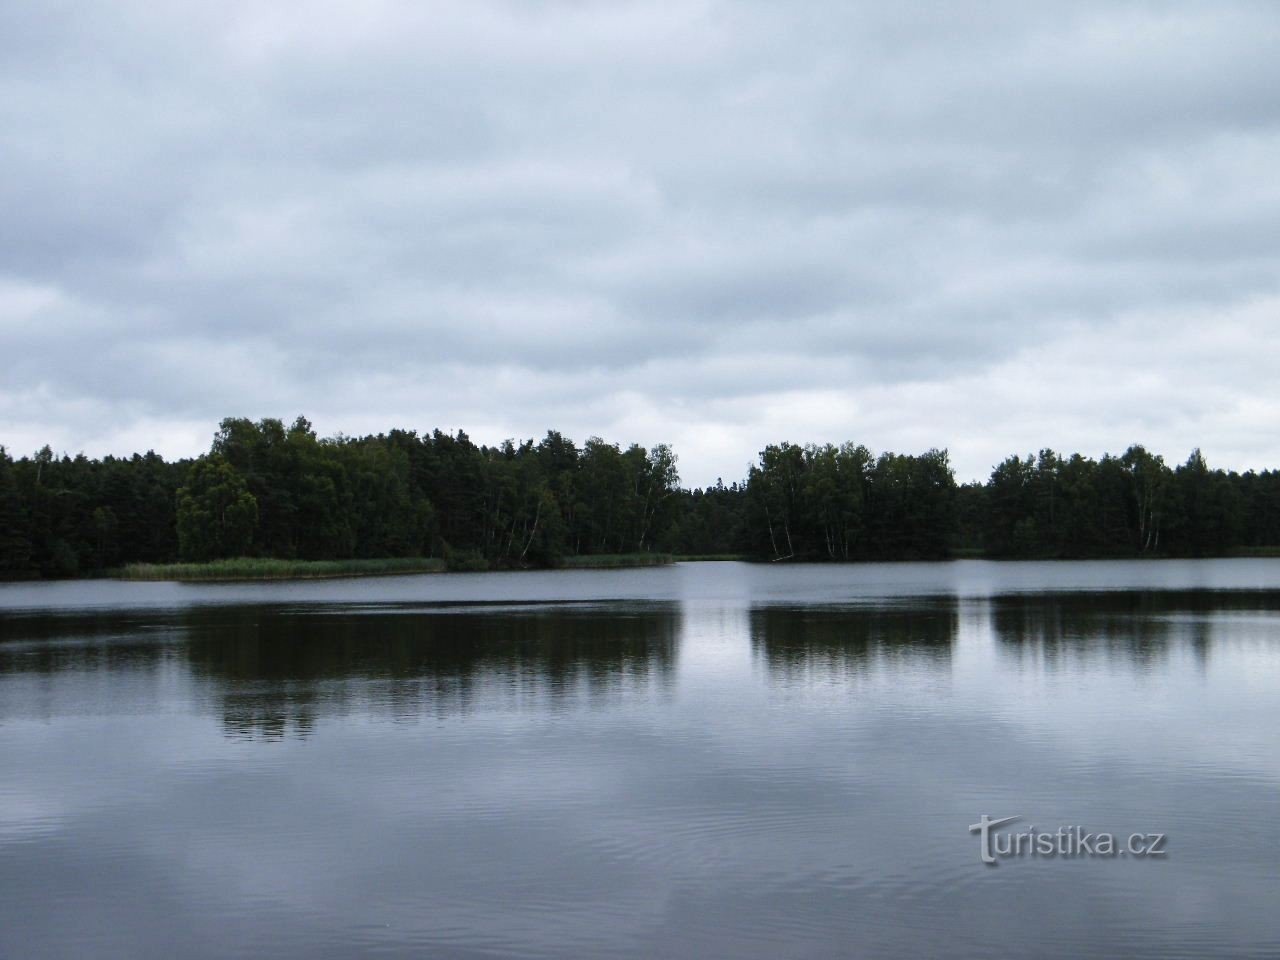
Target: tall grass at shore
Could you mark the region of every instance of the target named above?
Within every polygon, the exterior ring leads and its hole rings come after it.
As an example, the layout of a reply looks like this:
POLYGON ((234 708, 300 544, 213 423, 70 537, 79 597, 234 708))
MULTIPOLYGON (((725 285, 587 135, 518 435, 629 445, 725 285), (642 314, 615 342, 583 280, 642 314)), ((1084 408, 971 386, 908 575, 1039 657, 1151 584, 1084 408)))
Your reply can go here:
MULTIPOLYGON (((230 581, 312 579, 450 572, 480 572, 490 569, 482 558, 460 555, 449 560, 438 558, 402 558, 314 561, 265 558, 235 558, 195 563, 151 564, 132 564, 106 572, 107 577, 135 581, 230 581)), ((637 553, 564 557, 560 565, 566 569, 601 569, 658 566, 674 562, 672 555, 656 553, 637 553)))
POLYGON ((562 559, 561 566, 568 569, 596 569, 657 566, 672 564, 674 560, 673 555, 661 553, 633 553, 629 554, 606 554, 569 556, 562 559))
POLYGON ((324 561, 287 560, 269 558, 233 558, 200 563, 150 564, 131 564, 108 573, 116 579, 152 581, 164 580, 199 581, 309 579, 443 572, 446 568, 444 560, 436 558, 409 558, 359 559, 324 561))

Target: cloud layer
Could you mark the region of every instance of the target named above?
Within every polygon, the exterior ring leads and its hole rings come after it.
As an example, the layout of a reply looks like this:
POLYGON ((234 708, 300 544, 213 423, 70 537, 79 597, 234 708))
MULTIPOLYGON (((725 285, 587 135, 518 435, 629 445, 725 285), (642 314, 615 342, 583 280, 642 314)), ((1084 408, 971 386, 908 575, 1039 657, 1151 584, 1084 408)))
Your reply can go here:
POLYGON ((8 5, 0 14, 0 442, 19 454, 46 443, 75 452, 200 452, 222 415, 308 415, 322 432, 461 426, 483 442, 561 431, 677 446, 686 483, 736 479, 766 441, 855 439, 876 448, 950 447, 961 478, 982 476, 1003 455, 1044 445, 1096 454, 1140 440, 1173 458, 1200 444, 1214 466, 1280 466, 1280 391, 1273 376, 1280 328, 1280 14, 1272 3, 692 3, 314 2, 283 6, 228 2, 8 5))

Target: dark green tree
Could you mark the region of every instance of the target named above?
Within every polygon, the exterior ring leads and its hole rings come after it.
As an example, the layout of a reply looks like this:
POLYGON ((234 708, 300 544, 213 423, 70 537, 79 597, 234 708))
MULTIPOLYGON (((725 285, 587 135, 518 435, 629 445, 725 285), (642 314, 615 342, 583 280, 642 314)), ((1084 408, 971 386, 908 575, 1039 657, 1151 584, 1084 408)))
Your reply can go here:
POLYGON ((258 519, 257 502, 244 479, 221 455, 214 454, 196 463, 186 483, 177 493, 177 529, 180 555, 183 559, 197 561, 246 555, 250 549, 258 519))

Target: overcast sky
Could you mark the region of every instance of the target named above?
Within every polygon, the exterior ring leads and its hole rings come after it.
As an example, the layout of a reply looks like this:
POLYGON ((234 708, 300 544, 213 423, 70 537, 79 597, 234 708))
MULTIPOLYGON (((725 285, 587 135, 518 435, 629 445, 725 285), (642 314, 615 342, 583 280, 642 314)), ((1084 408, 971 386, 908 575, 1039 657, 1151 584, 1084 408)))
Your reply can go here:
POLYGON ((1280 5, 1273 2, 1138 3, 562 2, 56 2, 0 4, 0 439, 10 449, 189 455, 205 450, 221 416, 309 416, 322 434, 463 427, 479 442, 539 436, 552 426, 573 437, 674 444, 685 483, 737 480, 767 441, 857 441, 881 451, 949 447, 960 480, 983 476, 1006 454, 1046 446, 1098 455, 1140 441, 1174 461, 1199 444, 1212 466, 1280 467, 1280 5))

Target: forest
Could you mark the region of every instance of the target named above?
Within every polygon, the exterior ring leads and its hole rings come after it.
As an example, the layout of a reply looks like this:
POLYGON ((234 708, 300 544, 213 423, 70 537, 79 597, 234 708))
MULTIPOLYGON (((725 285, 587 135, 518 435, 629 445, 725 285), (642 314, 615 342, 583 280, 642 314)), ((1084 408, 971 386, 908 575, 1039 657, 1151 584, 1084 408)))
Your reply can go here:
POLYGON ((541 439, 478 446, 464 433, 393 431, 372 436, 320 438, 302 416, 287 427, 281 419, 223 419, 205 456, 168 462, 153 452, 125 457, 57 456, 48 448, 16 459, 0 446, 0 577, 10 579, 90 576, 138 563, 198 562, 240 557, 310 560, 437 558, 450 570, 556 567, 568 559, 617 554, 730 555, 766 561, 868 561, 971 557, 1012 558, 1195 557, 1266 551, 1280 543, 1280 471, 1237 473, 1211 469, 1197 450, 1175 467, 1137 444, 1118 456, 1013 455, 995 467, 986 482, 957 484, 945 449, 905 456, 856 445, 768 445, 743 481, 696 489, 681 488, 676 455, 668 445, 622 447, 593 436, 580 445, 552 430, 541 439))

